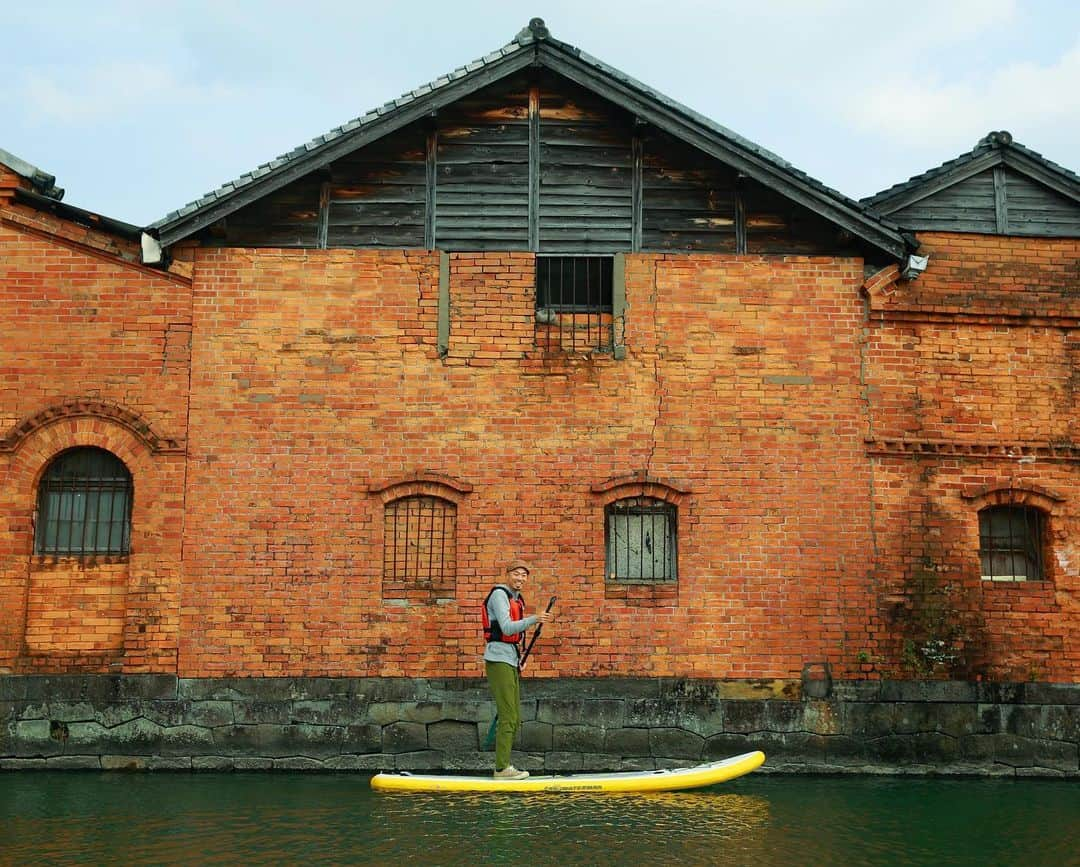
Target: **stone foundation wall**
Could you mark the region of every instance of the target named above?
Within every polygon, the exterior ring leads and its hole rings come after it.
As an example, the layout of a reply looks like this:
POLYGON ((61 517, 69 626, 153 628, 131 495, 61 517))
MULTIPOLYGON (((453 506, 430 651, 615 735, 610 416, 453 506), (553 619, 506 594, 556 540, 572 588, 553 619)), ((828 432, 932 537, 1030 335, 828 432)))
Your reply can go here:
MULTIPOLYGON (((1031 683, 722 681, 635 678, 535 679, 523 684, 523 725, 513 762, 532 771, 635 770, 689 765, 759 748, 767 754, 764 770, 782 773, 875 773, 1079 777, 1080 685, 1031 683)), ((66 676, 0 676, 0 769, 250 770, 374 771, 379 769, 486 771, 492 766, 492 754, 483 748, 493 710, 484 682, 478 679, 338 678, 180 679, 170 676, 66 676)))

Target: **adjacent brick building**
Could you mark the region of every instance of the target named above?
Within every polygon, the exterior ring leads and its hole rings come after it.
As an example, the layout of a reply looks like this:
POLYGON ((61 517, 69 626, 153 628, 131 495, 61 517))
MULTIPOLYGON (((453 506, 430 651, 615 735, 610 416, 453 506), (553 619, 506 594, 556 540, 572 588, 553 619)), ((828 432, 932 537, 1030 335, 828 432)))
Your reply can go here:
POLYGON ((512 556, 532 560, 531 602, 558 594, 558 614, 532 664, 533 675, 792 680, 827 664, 835 678, 938 677, 1075 682, 1080 674, 1080 505, 1076 500, 1080 179, 998 133, 962 157, 860 204, 825 187, 763 150, 555 39, 536 22, 502 50, 353 121, 146 228, 129 226, 62 204, 51 177, 0 153, 0 672, 160 673, 196 677, 466 677, 480 674, 479 602, 512 556))

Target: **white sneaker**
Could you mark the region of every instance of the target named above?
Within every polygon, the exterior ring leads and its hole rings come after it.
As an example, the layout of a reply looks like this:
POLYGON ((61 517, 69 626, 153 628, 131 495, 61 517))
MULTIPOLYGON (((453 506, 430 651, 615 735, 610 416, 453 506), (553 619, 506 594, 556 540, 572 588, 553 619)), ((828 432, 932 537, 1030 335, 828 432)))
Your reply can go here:
POLYGON ((528 771, 520 770, 509 764, 505 769, 494 771, 494 778, 498 779, 513 780, 517 780, 524 779, 530 776, 528 771))

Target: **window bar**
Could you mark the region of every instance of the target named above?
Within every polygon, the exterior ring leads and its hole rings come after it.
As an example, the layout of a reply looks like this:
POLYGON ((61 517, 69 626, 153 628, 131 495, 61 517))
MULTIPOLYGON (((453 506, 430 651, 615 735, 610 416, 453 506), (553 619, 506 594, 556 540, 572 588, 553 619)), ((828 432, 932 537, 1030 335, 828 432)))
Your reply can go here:
POLYGON ((427 553, 427 576, 429 581, 433 581, 435 576, 434 551, 435 515, 434 502, 430 500, 423 501, 424 508, 428 516, 428 544, 426 545, 427 553))

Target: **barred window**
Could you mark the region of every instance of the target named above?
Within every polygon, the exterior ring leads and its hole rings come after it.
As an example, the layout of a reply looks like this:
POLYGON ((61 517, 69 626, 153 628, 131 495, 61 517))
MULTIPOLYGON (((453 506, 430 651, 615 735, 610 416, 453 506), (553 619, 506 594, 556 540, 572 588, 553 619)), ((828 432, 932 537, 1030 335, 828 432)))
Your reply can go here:
POLYGON ((1043 542, 1045 535, 1045 522, 1042 512, 1036 508, 1016 506, 994 506, 979 511, 981 572, 983 579, 993 581, 1035 581, 1044 579, 1043 542))
POLYGON ((674 582, 677 577, 677 534, 675 506, 664 501, 647 497, 635 497, 616 501, 606 507, 607 580, 618 582, 674 582))
POLYGON ((456 504, 436 497, 419 495, 404 497, 387 503, 384 512, 384 550, 383 577, 385 589, 419 588, 437 590, 452 589, 456 578, 456 504))
POLYGON ((76 448, 63 453, 50 464, 40 483, 35 538, 35 553, 43 555, 87 556, 98 555, 127 555, 130 549, 132 492, 132 477, 122 462, 109 452, 98 448, 76 448))
POLYGON ((610 256, 538 256, 536 260, 536 296, 537 344, 547 350, 556 349, 573 352, 609 351, 613 348, 613 275, 614 259, 610 256))

